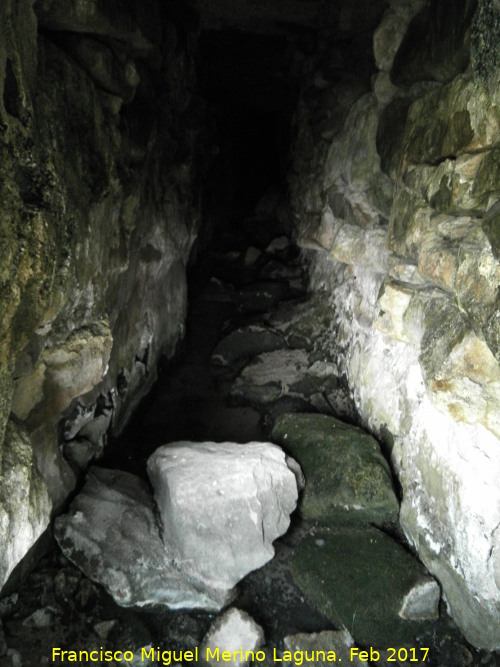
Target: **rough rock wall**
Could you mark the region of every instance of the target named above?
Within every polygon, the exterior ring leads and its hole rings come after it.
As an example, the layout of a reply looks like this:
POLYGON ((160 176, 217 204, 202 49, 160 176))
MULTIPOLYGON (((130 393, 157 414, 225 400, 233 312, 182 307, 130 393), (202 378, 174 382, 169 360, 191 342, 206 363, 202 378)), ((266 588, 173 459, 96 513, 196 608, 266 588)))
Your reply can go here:
POLYGON ((186 305, 186 263, 198 229, 197 183, 203 163, 203 103, 195 96, 194 41, 189 15, 168 19, 164 5, 156 0, 117 2, 45 0, 6 0, 0 7, 0 266, 0 585, 47 526, 51 513, 73 488, 80 468, 101 451, 109 427, 119 432, 135 404, 151 385, 160 355, 171 356, 183 334, 186 305))
POLYGON ((402 2, 392 1, 373 34, 374 73, 369 84, 358 70, 332 76, 332 59, 342 60, 325 41, 321 50, 302 63, 304 88, 297 116, 290 187, 290 213, 298 243, 303 246, 314 290, 329 290, 338 332, 332 344, 365 425, 383 437, 402 488, 401 524, 429 570, 439 579, 451 613, 469 641, 482 648, 500 649, 500 321, 498 291, 500 285, 499 206, 500 101, 498 97, 498 46, 495 29, 500 19, 497 2, 402 2))

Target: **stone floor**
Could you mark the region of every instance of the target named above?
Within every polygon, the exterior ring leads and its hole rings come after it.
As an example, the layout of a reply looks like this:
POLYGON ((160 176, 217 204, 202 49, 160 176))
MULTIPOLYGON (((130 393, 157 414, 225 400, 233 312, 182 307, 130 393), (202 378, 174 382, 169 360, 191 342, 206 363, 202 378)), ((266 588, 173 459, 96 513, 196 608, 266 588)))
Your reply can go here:
MULTIPOLYGON (((342 378, 335 377, 335 361, 329 358, 325 345, 328 335, 334 335, 331 318, 323 314, 321 299, 309 297, 297 251, 270 222, 247 221, 236 233, 224 237, 191 276, 191 305, 184 348, 177 362, 166 366, 160 380, 124 434, 109 447, 99 465, 127 470, 145 477, 145 461, 158 446, 177 439, 245 442, 268 439, 276 417, 286 412, 320 412, 356 423, 356 413, 342 378)), ((147 646, 189 650, 200 644, 215 615, 209 613, 156 610, 135 610, 119 608, 101 588, 83 576, 51 543, 48 552, 18 590, 0 600, 0 667, 65 664, 59 660, 52 661, 52 648, 73 649, 132 650, 137 657, 131 664, 162 664, 157 661, 140 661, 140 647, 147 646)), ((267 647, 283 651, 283 639, 290 634, 336 629, 332 622, 308 604, 292 577, 289 563, 300 541, 318 531, 317 526, 296 516, 289 533, 276 542, 276 558, 241 582, 235 605, 249 613, 264 629, 267 647)), ((488 666, 500 665, 500 657, 473 649, 462 639, 441 603, 440 617, 414 644, 430 648, 425 664, 434 667, 488 666)), ((405 664, 409 661, 392 662, 383 653, 375 665, 405 664)), ((391 536, 402 539, 396 525, 391 536)), ((91 664, 121 664, 105 660, 91 664)))

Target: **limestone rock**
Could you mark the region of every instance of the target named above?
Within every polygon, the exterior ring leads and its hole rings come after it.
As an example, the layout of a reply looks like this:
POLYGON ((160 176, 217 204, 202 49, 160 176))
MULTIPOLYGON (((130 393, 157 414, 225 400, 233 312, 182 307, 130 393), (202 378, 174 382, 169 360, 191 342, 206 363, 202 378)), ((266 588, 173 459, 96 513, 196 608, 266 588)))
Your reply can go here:
POLYGON ((230 589, 249 572, 260 567, 274 556, 272 542, 287 531, 297 500, 297 486, 294 473, 287 466, 284 452, 278 447, 269 443, 250 443, 243 445, 232 443, 209 443, 177 442, 158 448, 148 461, 148 471, 164 527, 163 539, 166 547, 186 574, 194 580, 221 591, 230 589))
POLYGON ((160 529, 157 523, 153 498, 146 483, 130 473, 108 469, 91 468, 84 488, 72 502, 69 513, 56 518, 54 530, 55 536, 64 554, 90 578, 104 586, 120 606, 165 605, 170 608, 202 608, 216 611, 226 604, 230 596, 227 591, 217 592, 201 585, 193 584, 186 575, 179 571, 167 554, 160 536, 160 529))
POLYGON ((347 529, 317 533, 304 539, 300 544, 291 563, 293 576, 308 601, 334 623, 349 628, 356 642, 361 644, 384 648, 392 643, 411 642, 426 626, 427 622, 438 617, 439 588, 426 572, 424 567, 404 549, 388 536, 373 528, 347 529), (420 596, 414 590, 422 591, 423 585, 425 593, 420 600, 418 617, 409 621, 404 617, 408 596, 420 596))
POLYGON ((400 92, 398 88, 391 83, 389 74, 386 72, 380 72, 372 77, 372 85, 373 91, 378 101, 380 107, 386 107, 395 98, 399 97, 400 92))
POLYGON ((279 349, 283 349, 286 345, 283 336, 269 328, 263 327, 259 325, 251 325, 236 329, 230 333, 218 343, 212 354, 211 363, 215 365, 230 366, 238 360, 242 358, 249 358, 261 353, 279 349))
POLYGON ((452 4, 444 0, 438 0, 426 5, 412 21, 395 57, 391 74, 394 82, 400 84, 406 84, 425 79, 434 79, 441 82, 448 82, 465 70, 469 61, 469 28, 475 9, 475 4, 464 0, 458 0, 452 4))
POLYGON ((379 111, 376 96, 372 93, 367 93, 358 99, 351 107, 342 132, 331 142, 324 168, 323 191, 333 187, 350 201, 356 218, 356 224, 362 227, 378 225, 380 215, 388 216, 393 193, 393 184, 380 170, 380 158, 376 145, 379 111), (356 145, 356 151, 352 151, 352 145, 356 145))
POLYGON ((227 651, 233 653, 241 651, 243 660, 237 654, 236 659, 225 662, 232 667, 243 667, 249 662, 244 659, 245 651, 255 651, 264 643, 264 631, 248 614, 236 608, 231 608, 215 620, 203 640, 200 650, 201 655, 204 661, 211 665, 217 665, 221 661, 210 657, 218 648, 220 653, 227 651), (211 650, 211 654, 207 656, 207 649, 211 650))
POLYGON ((373 437, 359 429, 324 415, 290 414, 278 418, 270 437, 278 443, 299 462, 305 477, 305 489, 299 505, 302 516, 325 524, 346 523, 381 523, 398 521, 399 505, 392 486, 390 469, 381 452, 378 444, 373 437))
POLYGON ((85 470, 88 465, 94 458, 98 458, 102 451, 102 449, 97 447, 87 439, 83 438, 77 438, 64 444, 63 453, 65 458, 79 470, 85 470))
POLYGON ((395 56, 405 35, 410 21, 424 3, 420 0, 416 2, 394 3, 385 13, 381 22, 374 32, 373 39, 373 47, 376 64, 379 70, 390 72, 395 56))
POLYGON ((260 354, 251 362, 245 368, 233 384, 231 391, 232 397, 240 397, 250 401, 266 404, 276 400, 293 391, 293 386, 300 382, 305 375, 310 365, 307 353, 301 350, 278 350, 260 354))
POLYGON ((0 542, 2 546, 0 553, 0 587, 5 582, 17 563, 42 534, 49 524, 52 505, 46 485, 35 464, 33 451, 27 432, 11 422, 7 423, 5 440, 0 448, 0 469, 1 473, 0 496, 0 542))
POLYGON ((412 163, 436 163, 451 156, 457 156, 496 146, 500 140, 500 118, 497 107, 491 99, 485 86, 472 79, 470 75, 462 75, 440 89, 431 92, 413 103, 409 109, 404 143, 407 147, 406 158, 412 163))
POLYGON ((266 280, 289 281, 291 285, 295 281, 300 281, 303 277, 303 272, 300 266, 280 261, 275 259, 270 259, 263 267, 260 272, 261 277, 266 280))
MULTIPOLYGON (((430 571, 437 576, 453 617, 468 640, 477 646, 497 650, 499 645, 498 568, 497 528, 500 521, 498 479, 498 382, 494 360, 500 359, 500 318, 497 311, 499 238, 498 177, 499 116, 498 73, 498 2, 479 1, 472 25, 472 71, 461 72, 469 58, 468 29, 475 4, 464 0, 454 4, 440 0, 425 4, 424 12, 410 27, 393 62, 391 75, 371 79, 374 92, 350 102, 341 129, 327 142, 315 130, 316 94, 309 95, 312 73, 318 71, 317 60, 304 59, 302 102, 297 110, 290 191, 290 213, 296 239, 313 239, 301 253, 309 268, 311 290, 326 296, 324 312, 331 322, 317 338, 311 325, 309 349, 323 350, 347 382, 361 422, 382 438, 403 491, 401 522, 406 535, 430 571), (352 264, 342 264, 331 252, 341 224, 355 225, 362 231, 381 228, 389 217, 388 276, 350 253, 352 264), (377 182, 385 186, 380 201, 373 198, 377 182), (401 76, 411 85, 397 86, 401 76), (390 178, 380 180, 379 168, 390 178)), ((389 67, 394 42, 380 40, 375 57, 381 67, 389 67)), ((419 4, 393 0, 387 16, 419 4)), ((397 37, 388 18, 377 34, 397 37)), ((294 324, 283 327, 288 344, 294 324)))
MULTIPOLYGON (((405 182, 413 191, 423 193, 426 202, 434 208, 437 212, 463 216, 471 213, 482 214, 487 210, 491 198, 498 186, 499 178, 499 149, 492 149, 484 153, 474 154, 465 153, 454 159, 443 160, 439 165, 425 165, 409 166, 405 176, 405 182)), ((456 221, 459 229, 461 221, 456 221)))
POLYGON ((333 334, 334 324, 334 314, 326 295, 319 293, 309 296, 306 300, 280 304, 277 310, 271 314, 267 321, 269 325, 283 335, 289 347, 300 348, 310 351, 320 348, 326 355, 328 346, 327 339, 333 334))
MULTIPOLYGON (((293 653, 295 651, 307 651, 310 656, 311 652, 320 651, 324 651, 327 656, 329 651, 334 651, 336 662, 348 663, 360 666, 368 667, 368 663, 356 656, 351 659, 351 654, 350 650, 354 645, 354 641, 348 630, 345 629, 341 631, 326 631, 308 634, 304 633, 300 633, 288 636, 284 638, 284 643, 285 649, 293 653)), ((317 667, 326 667, 333 662, 320 659, 309 662, 317 667)))
POLYGON ((23 625, 31 628, 42 629, 52 625, 57 621, 57 610, 49 606, 38 609, 29 616, 23 621, 23 625))
POLYGON ((338 382, 335 365, 327 362, 311 362, 308 355, 304 350, 278 350, 260 354, 244 368, 231 387, 231 395, 234 399, 249 401, 262 405, 266 405, 285 397, 297 397, 305 400, 318 393, 323 393, 327 396, 342 392, 338 382))
POLYGON ((399 221, 392 226, 391 248, 410 256, 416 261, 419 274, 431 282, 455 295, 457 303, 478 319, 485 319, 485 315, 493 310, 500 281, 500 265, 485 229, 487 225, 479 219, 464 215, 459 218, 444 214, 437 214, 425 203, 410 195, 400 194, 395 200, 392 216, 399 221))
POLYGON ((64 411, 75 397, 88 392, 100 382, 108 366, 113 340, 108 321, 97 321, 75 329, 65 339, 59 340, 42 351, 36 364, 28 373, 20 375, 16 381, 13 399, 13 412, 21 419, 26 419, 35 407, 44 414, 64 411))
POLYGON ((134 61, 128 58, 122 63, 116 56, 112 49, 96 39, 83 35, 72 35, 58 38, 62 45, 95 82, 99 88, 112 95, 120 97, 126 102, 131 102, 135 94, 140 78, 134 61))
POLYGON ((238 293, 237 298, 237 304, 239 312, 248 313, 254 313, 265 312, 283 300, 291 298, 294 295, 290 285, 284 282, 262 281, 242 288, 238 293))
MULTIPOLYGON (((76 479, 62 458, 58 424, 75 400, 87 406, 92 392, 113 396, 112 430, 120 432, 138 401, 152 385, 160 356, 171 357, 183 333, 187 303, 186 264, 199 227, 199 198, 192 182, 202 183, 204 167, 193 168, 193 157, 204 154, 202 106, 196 103, 187 132, 185 119, 193 97, 195 41, 188 25, 182 27, 183 40, 178 41, 179 19, 163 20, 158 1, 130 2, 86 0, 18 0, 0 4, 0 127, 0 149, 5 159, 0 160, 0 283, 0 440, 10 412, 29 430, 38 467, 55 505, 65 500, 76 479), (182 165, 173 165, 173 155, 182 155, 182 165), (133 97, 139 84, 140 96, 133 97)), ((0 522, 7 532, 16 532, 8 558, 20 559, 40 534, 29 517, 35 514, 40 528, 51 509, 32 491, 31 500, 19 504, 19 531, 7 520, 0 522)), ((95 439, 104 419, 89 436, 95 439)), ((28 493, 29 481, 18 485, 28 493)))
POLYGON ((125 6, 114 0, 109 1, 104 4, 91 0, 84 4, 75 0, 45 0, 37 3, 35 8, 40 27, 54 31, 64 31, 68 32, 99 35, 104 38, 112 38, 126 43, 141 54, 145 54, 152 50, 152 42, 158 38, 158 20, 157 9, 153 0, 147 0, 142 4, 140 12, 134 12, 135 16, 130 13, 130 6, 125 6))

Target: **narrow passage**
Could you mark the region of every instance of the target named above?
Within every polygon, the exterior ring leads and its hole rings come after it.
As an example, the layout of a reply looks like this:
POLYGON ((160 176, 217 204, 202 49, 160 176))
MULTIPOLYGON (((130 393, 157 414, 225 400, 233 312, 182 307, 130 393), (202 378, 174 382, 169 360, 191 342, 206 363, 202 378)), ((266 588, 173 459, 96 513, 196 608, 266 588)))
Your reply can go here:
MULTIPOLYGON (((192 272, 190 310, 184 347, 174 365, 167 368, 123 435, 107 449, 97 466, 124 470, 146 479, 146 461, 161 444, 182 440, 225 442, 274 441, 299 462, 305 477, 305 488, 288 534, 275 542, 276 557, 241 581, 232 606, 247 612, 264 630, 266 656, 283 656, 283 650, 328 648, 349 653, 349 643, 380 649, 380 659, 371 664, 405 664, 410 657, 428 666, 469 664, 470 650, 443 608, 438 610, 439 588, 401 542, 397 521, 399 506, 388 465, 376 440, 355 426, 358 418, 345 381, 336 375, 336 365, 326 346, 336 322, 325 297, 308 294, 304 269, 297 250, 274 220, 249 219, 236 230, 221 236, 218 244, 192 272), (404 647, 400 663, 390 662, 390 647, 404 647)), ((139 657, 142 645, 187 651, 201 644, 215 617, 212 612, 126 609, 117 605, 102 588, 85 577, 54 546, 20 590, 1 602, 11 607, 3 614, 10 647, 22 657, 22 665, 39 664, 40 655, 49 656, 54 645, 75 650, 96 647, 133 651, 139 657)))

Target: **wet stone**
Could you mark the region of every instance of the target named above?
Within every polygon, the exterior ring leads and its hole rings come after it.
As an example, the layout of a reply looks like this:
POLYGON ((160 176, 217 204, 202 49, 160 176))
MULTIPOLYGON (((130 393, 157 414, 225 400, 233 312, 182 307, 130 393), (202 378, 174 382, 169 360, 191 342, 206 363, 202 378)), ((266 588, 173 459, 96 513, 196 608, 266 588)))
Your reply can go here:
POLYGON ((270 438, 279 444, 301 464, 306 480, 306 485, 299 507, 302 515, 306 518, 318 521, 324 524, 349 523, 371 523, 380 524, 398 521, 399 505, 393 489, 390 470, 377 442, 372 436, 360 429, 328 416, 311 414, 287 414, 278 418, 270 438))
MULTIPOLYGON (((430 620, 409 620, 402 618, 401 613, 406 598, 415 587, 433 581, 421 563, 390 537, 375 528, 344 529, 319 531, 305 538, 300 544, 291 563, 291 570, 295 580, 309 602, 335 624, 348 628, 357 643, 362 645, 386 648, 408 642, 416 646, 417 637, 430 626, 430 620)), ((426 613, 427 619, 436 619, 438 615, 436 596, 430 591, 426 613)))
POLYGON ((282 336, 278 333, 268 328, 258 325, 249 325, 249 326, 236 329, 229 334, 219 342, 214 351, 211 358, 211 363, 215 365, 230 366, 238 360, 242 358, 249 358, 261 353, 285 348, 286 344, 282 336))
POLYGON ((235 299, 235 291, 233 286, 213 277, 203 291, 202 298, 203 301, 222 303, 232 303, 235 299))
POLYGON ((310 397, 315 396, 317 402, 317 393, 324 394, 329 402, 329 396, 334 397, 338 390, 343 394, 343 389, 339 388, 338 379, 336 375, 336 366, 327 362, 318 363, 311 361, 309 353, 301 349, 283 349, 260 354, 247 364, 233 383, 230 392, 232 398, 238 401, 254 403, 269 409, 270 404, 285 397, 296 398, 309 404, 310 397))
POLYGON ((300 382, 307 372, 310 365, 308 354, 302 350, 280 350, 261 354, 248 364, 233 384, 230 396, 258 403, 268 404, 290 393, 293 385, 300 382))
POLYGON ((289 346, 309 350, 320 349, 327 358, 328 350, 331 345, 331 338, 333 334, 333 313, 330 305, 323 294, 316 294, 306 299, 281 303, 277 309, 270 316, 265 318, 266 324, 283 334, 289 346))
POLYGON ((291 298, 293 294, 288 284, 281 282, 264 281, 253 283, 239 291, 237 297, 237 307, 240 313, 256 313, 265 312, 281 301, 291 298))
POLYGON ((273 280, 280 280, 293 281, 297 279, 301 279, 303 276, 302 268, 298 265, 290 264, 274 259, 266 263, 260 272, 260 276, 264 279, 273 280))

